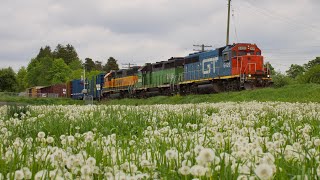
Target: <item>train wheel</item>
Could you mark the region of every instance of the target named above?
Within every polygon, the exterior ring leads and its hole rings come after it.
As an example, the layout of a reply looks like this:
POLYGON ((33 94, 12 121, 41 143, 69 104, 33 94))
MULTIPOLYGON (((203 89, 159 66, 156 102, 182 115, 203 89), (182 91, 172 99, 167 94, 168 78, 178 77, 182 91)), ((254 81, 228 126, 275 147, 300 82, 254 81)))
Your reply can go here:
POLYGON ((248 82, 244 83, 244 89, 247 90, 251 90, 255 89, 255 87, 253 83, 246 83, 248 82))
POLYGON ((219 93, 223 91, 221 85, 220 85, 217 83, 213 83, 213 89, 214 93, 219 93))

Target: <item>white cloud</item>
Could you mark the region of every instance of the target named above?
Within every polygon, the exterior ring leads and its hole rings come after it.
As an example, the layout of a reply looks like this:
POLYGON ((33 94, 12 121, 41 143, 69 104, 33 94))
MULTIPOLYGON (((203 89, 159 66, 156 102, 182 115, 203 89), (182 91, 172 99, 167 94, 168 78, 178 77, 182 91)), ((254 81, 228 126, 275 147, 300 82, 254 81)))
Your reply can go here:
MULTIPOLYGON (((64 1, 60 0, 27 1, 17 0, 3 0, 0 9, 0 63, 0 67, 12 66, 15 70, 22 66, 26 66, 32 57, 36 56, 41 46, 50 45, 53 50, 58 43, 63 44, 69 43, 74 46, 82 59, 88 57, 105 62, 109 56, 114 56, 121 63, 134 62, 140 64, 164 60, 173 56, 184 56, 191 52, 194 44, 209 44, 217 47, 225 45, 227 1, 202 0, 198 1, 190 0, 120 0, 95 0, 91 1, 77 0, 64 1)), ((271 62, 276 68, 284 71, 291 63, 302 64, 318 55, 320 26, 320 18, 317 12, 320 7, 319 0, 285 0, 281 1, 273 0, 266 1, 250 0, 232 1, 233 16, 231 20, 231 43, 236 41, 255 43, 265 52, 266 60, 271 62), (235 27, 237 32, 237 39, 235 33, 235 27)))

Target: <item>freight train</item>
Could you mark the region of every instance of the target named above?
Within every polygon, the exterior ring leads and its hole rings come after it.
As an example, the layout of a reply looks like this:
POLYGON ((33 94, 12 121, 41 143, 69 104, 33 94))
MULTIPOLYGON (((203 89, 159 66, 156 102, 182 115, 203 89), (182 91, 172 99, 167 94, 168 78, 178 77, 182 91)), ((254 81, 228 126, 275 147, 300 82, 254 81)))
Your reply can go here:
POLYGON ((95 99, 126 98, 141 98, 162 95, 168 95, 179 94, 183 95, 190 94, 216 93, 226 91, 233 91, 245 89, 252 89, 256 87, 265 87, 272 84, 269 68, 264 65, 264 59, 259 48, 256 44, 242 43, 237 43, 212 50, 204 51, 190 54, 185 57, 173 57, 165 61, 153 63, 148 63, 141 67, 135 66, 128 69, 123 69, 106 73, 102 73, 85 82, 80 80, 73 80, 67 84, 67 96, 76 99, 82 99, 86 95, 92 96, 95 99))
POLYGON ((242 43, 230 45, 207 51, 190 54, 185 57, 173 57, 166 61, 157 62, 152 64, 148 63, 141 67, 135 67, 125 70, 111 71, 104 76, 104 84, 100 81, 102 89, 101 96, 106 99, 110 98, 147 97, 159 95, 185 94, 210 93, 216 93, 224 91, 229 91, 245 89, 252 89, 256 87, 265 87, 272 84, 269 68, 264 66, 264 59, 259 48, 256 44, 242 43))

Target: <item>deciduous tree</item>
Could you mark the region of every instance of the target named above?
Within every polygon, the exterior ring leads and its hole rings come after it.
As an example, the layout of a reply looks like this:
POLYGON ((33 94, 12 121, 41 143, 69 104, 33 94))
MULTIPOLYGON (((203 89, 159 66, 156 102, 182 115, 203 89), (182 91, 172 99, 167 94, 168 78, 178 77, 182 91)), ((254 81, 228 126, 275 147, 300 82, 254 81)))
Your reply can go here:
POLYGON ((48 76, 52 79, 51 82, 53 84, 61 83, 65 83, 69 78, 71 71, 70 67, 66 64, 65 63, 63 59, 55 59, 52 66, 48 72, 48 76))
POLYGON ((286 71, 287 75, 292 78, 294 79, 299 75, 300 75, 305 71, 304 67, 296 64, 292 64, 289 69, 289 70, 286 71))
POLYGON ((15 92, 17 87, 16 85, 17 85, 16 75, 12 68, 10 67, 8 68, 0 69, 0 91, 3 92, 15 92))
POLYGON ((86 71, 90 71, 89 72, 93 70, 95 70, 95 65, 94 61, 90 58, 85 58, 85 67, 86 71))
POLYGON ((104 71, 109 72, 112 70, 119 70, 119 65, 117 64, 117 60, 112 57, 110 57, 107 62, 103 68, 104 71))
POLYGON ((304 66, 306 70, 307 71, 313 67, 317 65, 320 65, 320 57, 316 57, 316 59, 310 61, 306 64, 304 66))
POLYGON ((103 69, 102 62, 100 61, 95 61, 95 70, 99 71, 103 71, 103 69))
POLYGON ((23 65, 19 70, 16 77, 17 81, 17 90, 21 92, 22 91, 26 90, 28 88, 27 77, 27 71, 25 67, 23 65))

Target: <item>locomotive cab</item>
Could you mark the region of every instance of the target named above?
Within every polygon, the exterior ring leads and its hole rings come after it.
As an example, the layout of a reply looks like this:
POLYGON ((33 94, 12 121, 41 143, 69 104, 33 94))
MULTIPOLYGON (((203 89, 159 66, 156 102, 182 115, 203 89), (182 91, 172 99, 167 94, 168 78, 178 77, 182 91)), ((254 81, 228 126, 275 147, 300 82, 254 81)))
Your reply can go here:
POLYGON ((268 76, 268 72, 264 67, 264 60, 262 54, 261 56, 261 51, 257 46, 256 44, 240 43, 238 44, 234 44, 230 49, 228 52, 228 58, 230 59, 232 66, 232 75, 246 76, 248 78, 268 76))
POLYGON ((268 68, 264 68, 264 59, 261 54, 261 50, 258 48, 256 44, 242 43, 237 43, 239 44, 234 44, 225 48, 223 52, 222 57, 224 61, 224 65, 230 63, 232 68, 231 67, 231 72, 232 76, 238 76, 243 84, 250 84, 250 86, 264 86, 271 82, 271 80, 268 68))

